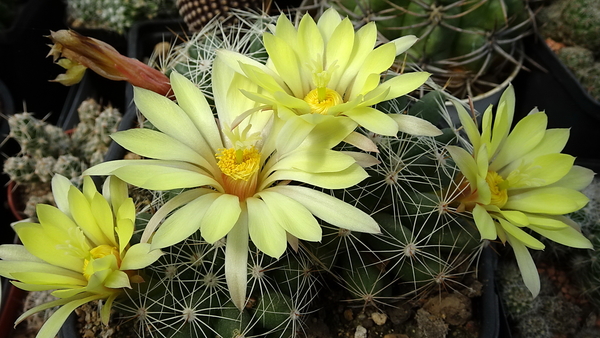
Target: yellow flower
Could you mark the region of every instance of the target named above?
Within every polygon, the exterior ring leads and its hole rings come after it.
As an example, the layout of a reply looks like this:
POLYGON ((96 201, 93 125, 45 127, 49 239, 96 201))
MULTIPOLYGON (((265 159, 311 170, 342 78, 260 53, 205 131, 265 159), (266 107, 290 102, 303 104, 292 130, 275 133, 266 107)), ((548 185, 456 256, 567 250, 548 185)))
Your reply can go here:
POLYGON ((48 319, 36 337, 53 338, 71 312, 82 304, 99 299, 106 300, 101 312, 103 323, 108 323, 112 303, 124 288, 130 288, 131 284, 144 281, 135 271, 150 265, 161 256, 160 250, 151 250, 148 243, 130 245, 135 219, 135 209, 132 199, 127 197, 127 185, 116 177, 109 177, 104 184, 103 195, 96 191, 93 181, 88 177, 84 177, 83 191, 78 190, 63 176, 55 175, 52 180, 53 194, 58 207, 42 204, 36 205, 39 223, 19 222, 13 226, 24 245, 0 245, 0 275, 13 280, 15 286, 28 291, 56 290, 52 294, 60 299, 36 307, 26 312, 18 319, 17 323, 33 313, 56 306, 62 306, 48 319))
POLYGON ((113 139, 127 149, 150 159, 113 161, 100 164, 87 170, 85 174, 98 175, 113 174, 131 184, 154 190, 188 189, 168 202, 151 218, 141 241, 150 241, 153 248, 162 248, 180 242, 198 230, 207 242, 214 243, 227 235, 225 270, 228 287, 236 306, 243 308, 245 301, 248 236, 261 251, 273 257, 279 257, 285 250, 288 242, 297 247, 297 240, 321 241, 321 228, 315 216, 331 224, 356 231, 379 233, 378 224, 368 215, 352 206, 329 195, 308 187, 290 183, 299 182, 326 189, 337 189, 351 187, 368 176, 349 154, 330 150, 354 129, 353 123, 340 123, 332 117, 316 126, 297 117, 284 121, 278 119, 269 111, 258 111, 232 130, 229 126, 242 112, 255 108, 256 103, 245 97, 237 90, 229 90, 232 81, 242 88, 252 88, 252 84, 216 60, 213 75, 213 91, 218 117, 216 122, 206 99, 195 85, 180 74, 172 73, 171 82, 177 103, 147 90, 135 88, 135 104, 156 129, 134 129, 113 134, 113 139), (173 211, 170 215, 151 238, 155 227, 173 211))
POLYGON ((459 186, 461 192, 455 200, 459 205, 457 210, 471 212, 483 240, 494 240, 498 237, 504 243, 508 241, 513 248, 525 283, 535 297, 539 291, 539 278, 535 265, 527 248, 541 250, 545 247, 540 241, 522 229, 527 228, 551 240, 564 245, 579 248, 592 248, 591 244, 581 233, 578 225, 563 215, 579 210, 587 204, 588 200, 580 191, 590 183, 594 174, 591 170, 573 165, 574 157, 561 153, 569 137, 569 129, 547 129, 547 115, 534 109, 510 131, 513 119, 515 99, 513 87, 509 86, 501 97, 493 123, 491 106, 483 113, 481 134, 470 116, 460 104, 455 103, 464 129, 473 147, 472 154, 459 147, 448 145, 447 149, 459 168, 464 178, 459 186))
POLYGON ((334 9, 328 9, 316 23, 308 13, 302 18, 297 29, 284 14, 279 17, 273 33, 265 33, 262 38, 269 57, 266 66, 239 53, 226 50, 217 50, 217 57, 234 70, 258 85, 257 91, 242 90, 248 97, 274 110, 281 118, 286 119, 290 116, 315 114, 347 119, 377 134, 394 136, 400 131, 412 134, 434 136, 442 133, 427 121, 404 114, 386 114, 370 106, 380 102, 396 98, 417 89, 429 78, 430 74, 425 72, 415 72, 398 75, 380 84, 381 74, 391 67, 397 55, 409 49, 418 39, 414 36, 406 36, 374 48, 377 42, 377 30, 374 22, 370 22, 355 32, 352 23, 348 18, 342 19, 334 9))

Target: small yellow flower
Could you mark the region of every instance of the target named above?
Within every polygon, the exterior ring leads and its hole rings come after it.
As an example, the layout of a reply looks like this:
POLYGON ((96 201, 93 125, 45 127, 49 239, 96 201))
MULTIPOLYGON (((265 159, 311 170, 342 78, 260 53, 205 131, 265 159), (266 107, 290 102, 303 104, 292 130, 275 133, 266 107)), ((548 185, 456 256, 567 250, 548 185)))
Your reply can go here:
MULTIPOLYGON (((397 55, 406 51, 418 40, 415 36, 406 36, 374 48, 377 43, 377 31, 374 21, 355 31, 349 18, 342 19, 334 9, 328 9, 316 23, 310 15, 304 15, 296 29, 284 14, 279 17, 273 33, 264 33, 263 39, 269 58, 265 66, 241 54, 226 50, 217 50, 217 58, 223 61, 233 70, 256 84, 258 88, 253 91, 241 88, 246 96, 272 109, 283 119, 298 115, 303 116, 312 114, 332 116, 349 120, 377 134, 393 136, 399 131, 418 135, 437 136, 442 132, 427 121, 404 114, 386 114, 370 106, 380 102, 396 98, 417 89, 429 78, 430 74, 425 72, 415 72, 394 76, 381 84, 382 74, 391 67, 397 55)), ((311 121, 321 121, 317 117, 311 121)))
POLYGON ((483 113, 481 134, 470 116, 460 104, 456 104, 460 120, 473 147, 472 153, 456 146, 447 146, 448 151, 461 171, 459 187, 460 192, 454 201, 458 204, 457 210, 471 212, 483 240, 494 240, 499 237, 503 243, 509 242, 513 248, 525 283, 535 297, 539 291, 539 278, 535 265, 527 248, 539 250, 544 249, 544 244, 523 229, 527 228, 551 240, 564 245, 579 248, 592 248, 591 243, 579 232, 579 226, 563 215, 579 210, 587 204, 588 200, 580 191, 590 183, 594 175, 591 170, 573 165, 574 157, 561 153, 569 137, 569 129, 547 129, 547 115, 535 109, 527 116, 517 123, 514 129, 510 131, 513 119, 515 99, 513 87, 509 86, 500 99, 495 118, 492 123, 492 106, 483 113))
POLYGON ((24 245, 0 245, 0 275, 13 280, 15 286, 28 291, 55 290, 52 294, 60 299, 36 307, 26 312, 18 319, 17 323, 33 313, 56 306, 62 306, 47 321, 38 334, 38 338, 53 338, 69 314, 79 306, 93 300, 102 299, 106 300, 101 312, 102 322, 108 323, 112 303, 121 293, 124 288, 130 288, 132 283, 144 282, 135 271, 150 265, 161 256, 160 250, 151 250, 148 243, 129 245, 133 233, 135 218, 135 209, 132 199, 127 196, 127 185, 116 177, 109 177, 104 184, 103 195, 96 191, 93 181, 88 176, 84 177, 83 191, 79 191, 63 176, 55 175, 52 180, 53 194, 58 207, 42 204, 36 205, 39 223, 19 222, 13 226, 24 245))

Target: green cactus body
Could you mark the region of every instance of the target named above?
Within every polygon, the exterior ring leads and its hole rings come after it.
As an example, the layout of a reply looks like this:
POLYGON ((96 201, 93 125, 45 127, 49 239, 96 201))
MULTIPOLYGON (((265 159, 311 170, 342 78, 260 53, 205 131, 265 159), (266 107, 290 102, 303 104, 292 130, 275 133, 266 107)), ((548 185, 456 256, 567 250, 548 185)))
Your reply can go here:
POLYGON ((600 2, 593 0, 575 0, 568 1, 568 5, 563 8, 562 17, 570 41, 562 41, 566 43, 576 45, 595 51, 600 50, 600 25, 597 23, 600 22, 600 2))
POLYGON ((240 312, 237 308, 234 307, 230 308, 226 308, 219 310, 215 318, 211 320, 211 326, 216 332, 218 338, 238 338, 252 335, 253 331, 249 329, 251 320, 251 315, 246 311, 240 312))
POLYGON ((453 47, 453 51, 454 55, 459 55, 464 56, 465 60, 461 60, 461 67, 468 71, 475 72, 482 68, 485 62, 485 58, 480 56, 487 54, 486 46, 488 43, 488 38, 485 30, 475 27, 468 27, 465 31, 459 32, 453 47))
POLYGON ((287 295, 277 292, 272 291, 263 294, 257 305, 255 310, 256 316, 261 327, 267 330, 276 330, 289 320, 292 313, 292 299, 287 295))
POLYGON ((378 261, 370 262, 368 255, 364 255, 354 252, 349 252, 348 256, 343 258, 341 265, 342 269, 342 276, 348 290, 355 299, 362 302, 366 305, 374 305, 378 299, 384 299, 392 296, 391 288, 392 280, 389 274, 386 274, 381 264, 378 264, 378 261))
POLYGON ((455 6, 446 8, 437 2, 432 0, 426 2, 428 7, 416 2, 412 2, 407 8, 409 12, 404 16, 403 27, 413 27, 402 31, 402 35, 414 34, 421 39, 407 52, 416 60, 427 63, 442 60, 451 57, 452 46, 456 35, 456 31, 446 26, 458 26, 460 21, 460 7, 455 6), (420 14, 419 16, 410 14, 412 13, 420 14))
POLYGON ((478 1, 473 1, 465 7, 467 13, 462 18, 461 25, 464 27, 477 27, 483 30, 488 31, 496 30, 501 27, 507 25, 507 14, 506 9, 508 6, 504 0, 488 0, 482 3, 478 1))

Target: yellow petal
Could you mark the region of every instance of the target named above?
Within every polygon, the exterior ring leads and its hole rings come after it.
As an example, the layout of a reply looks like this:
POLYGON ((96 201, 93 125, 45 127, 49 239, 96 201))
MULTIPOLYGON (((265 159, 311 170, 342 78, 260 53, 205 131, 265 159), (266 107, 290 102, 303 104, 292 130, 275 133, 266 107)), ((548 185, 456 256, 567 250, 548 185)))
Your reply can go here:
MULTIPOLYGON (((157 210, 148 222, 145 228, 140 241, 142 243, 147 243, 159 225, 164 219, 165 217, 176 209, 191 202, 201 196, 207 194, 211 194, 215 192, 211 189, 201 188, 188 190, 177 195, 168 201, 157 210)), ((199 228, 199 225, 188 234, 190 234, 199 228)), ((156 246, 160 248, 164 246, 156 246)))
POLYGON ((341 189, 348 188, 360 182, 369 176, 366 171, 357 164, 355 164, 341 171, 336 172, 314 173, 310 173, 305 171, 288 169, 288 170, 281 169, 275 172, 261 182, 259 190, 265 189, 276 181, 288 180, 306 183, 319 187, 330 189, 341 189))
POLYGON ((528 226, 534 231, 551 240, 560 244, 571 247, 585 249, 593 249, 592 243, 582 233, 571 227, 567 226, 562 228, 554 229, 549 229, 540 227, 533 225, 528 226))
POLYGON ((67 318, 75 309, 84 304, 103 297, 98 295, 94 295, 86 298, 70 301, 61 307, 48 318, 36 336, 36 338, 51 338, 55 337, 58 332, 63 325, 67 318))
POLYGON ((119 160, 101 163, 85 171, 85 175, 107 175, 112 174, 124 181, 137 186, 153 190, 168 190, 184 188, 189 188, 207 185, 212 186, 218 189, 222 189, 219 183, 206 174, 204 174, 200 168, 190 163, 174 161, 152 160, 119 160))
POLYGON ((515 240, 524 245, 530 248, 538 250, 543 250, 546 246, 538 240, 519 228, 507 221, 499 217, 499 221, 506 233, 511 236, 514 240, 510 242, 514 247, 515 240))
MULTIPOLYGON (((209 171, 213 169, 216 163, 214 160, 214 153, 210 154, 210 162, 197 151, 166 134, 153 130, 136 128, 111 134, 111 138, 121 146, 134 153, 145 157, 162 160, 180 161, 193 163, 209 171)), ((208 144, 198 144, 195 149, 208 148, 208 144)))
POLYGON ((78 241, 71 244, 75 247, 70 250, 63 250, 68 248, 66 241, 71 238, 65 232, 64 240, 59 242, 51 236, 47 236, 41 226, 37 224, 27 223, 18 223, 13 227, 29 252, 39 258, 53 265, 74 271, 80 272, 83 265, 83 260, 82 256, 77 257, 77 254, 81 255, 82 253, 77 251, 78 241))
MULTIPOLYGON (((125 200, 129 198, 127 184, 118 178, 114 176, 109 176, 105 181, 102 189, 104 197, 109 201, 110 201, 113 211, 117 211, 124 202, 125 200)), ((135 210, 133 210, 133 214, 129 215, 133 222, 135 218, 135 210)))
MULTIPOLYGON (((332 7, 324 12, 318 20, 317 25, 323 36, 326 43, 329 41, 335 29, 342 21, 340 16, 336 10, 332 7)), ((308 16, 308 14, 305 15, 308 16)))
POLYGON ((233 228, 227 235, 225 254, 225 276, 228 289, 233 303, 240 311, 243 310, 246 303, 247 274, 248 254, 248 224, 246 209, 241 214, 233 228))
POLYGON ((284 79, 294 96, 300 98, 304 97, 306 93, 303 89, 303 83, 300 71, 301 65, 294 51, 289 47, 285 41, 278 37, 267 33, 263 34, 264 45, 270 57, 270 59, 277 70, 277 73, 284 79))
POLYGON ((390 117, 395 120, 398 125, 398 130, 405 133, 412 135, 423 136, 438 136, 442 134, 441 130, 428 121, 417 117, 405 114, 389 114, 390 117))
POLYGON ((151 250, 151 245, 148 243, 139 243, 130 247, 127 251, 121 263, 120 270, 135 270, 144 268, 150 265, 160 258, 163 253, 159 250, 151 250))
POLYGON ((481 144, 481 137, 477 125, 475 124, 474 117, 469 114, 461 103, 453 100, 452 102, 457 111, 461 124, 473 146, 474 149, 479 149, 481 144))
MULTIPOLYGON (((347 64, 349 61, 353 48, 355 31, 351 21, 346 17, 333 31, 328 41, 325 52, 325 60, 326 62, 325 69, 329 69, 333 64, 341 70, 345 69, 347 64)), ((334 87, 337 83, 337 79, 342 72, 343 71, 337 71, 335 75, 331 78, 336 82, 330 82, 329 87, 334 87)))
POLYGON ((476 191, 477 187, 478 167, 476 162, 472 155, 462 148, 455 146, 447 146, 446 148, 448 152, 462 173, 468 181, 470 183, 472 191, 476 191))
POLYGON ((345 70, 341 72, 339 81, 336 81, 336 78, 332 78, 330 83, 332 88, 340 93, 344 93, 357 74, 360 70, 370 52, 372 51, 377 39, 377 30, 374 22, 369 22, 358 30, 355 34, 355 36, 351 58, 345 70))
POLYGON ((526 286, 532 294, 533 298, 538 296, 540 289, 540 284, 539 275, 536 268, 535 263, 532 258, 526 246, 524 245, 518 240, 509 234, 507 234, 507 238, 512 247, 524 282, 526 286))
MULTIPOLYGON (((17 244, 4 244, 0 246, 0 260, 13 261, 17 261, 34 262, 43 263, 44 261, 29 252, 23 245, 17 244)), ((0 270, 0 274, 4 271, 0 270)))
POLYGON ((349 230, 376 234, 381 232, 378 224, 372 217, 355 207, 332 196, 313 189, 297 186, 286 185, 288 186, 277 186, 270 189, 278 193, 289 197, 300 203, 314 215, 328 223, 349 230), (331 212, 331 210, 336 210, 336 212, 331 212))
POLYGON ((547 116, 543 113, 536 113, 538 114, 529 115, 519 121, 515 127, 506 139, 502 147, 493 161, 490 165, 490 170, 498 172, 506 165, 518 159, 536 147, 540 143, 544 136, 547 124, 547 116))
POLYGON ((202 219, 200 225, 200 230, 203 238, 209 243, 213 243, 222 238, 233 228, 240 216, 241 210, 239 198, 234 195, 224 194, 220 194, 210 206, 202 219))
POLYGON ((387 90, 389 87, 389 91, 387 95, 384 100, 388 100, 400 97, 409 93, 423 85, 432 74, 425 72, 411 72, 392 77, 392 78, 382 83, 376 90, 387 90))
POLYGON ((209 193, 201 196, 186 204, 167 218, 152 238, 151 250, 167 247, 182 241, 191 235, 199 229, 203 217, 206 212, 219 195, 218 193, 209 193))
POLYGON ((310 241, 320 241, 322 232, 320 226, 310 211, 306 209, 303 205, 291 198, 276 192, 272 190, 261 191, 258 195, 264 202, 273 217, 281 227, 299 239, 310 241))
POLYGON ((248 216, 248 227, 250 238, 259 250, 272 257, 278 258, 283 254, 287 246, 286 231, 280 226, 272 215, 264 202, 257 198, 251 197, 246 200, 248 216))
POLYGON ((586 196, 579 192, 572 189, 557 187, 544 187, 540 188, 527 189, 523 192, 513 193, 509 192, 508 202, 504 205, 503 209, 512 209, 532 213, 540 213, 554 215, 558 215, 570 213, 578 210, 585 206, 589 200, 586 196))
POLYGON ((583 167, 575 165, 570 170, 563 178, 556 182, 551 185, 553 187, 561 187, 568 188, 580 191, 584 189, 592 182, 595 175, 594 171, 590 169, 583 167))
POLYGON ((269 169, 273 171, 281 169, 291 169, 303 171, 311 173, 333 173, 345 170, 356 162, 352 157, 338 151, 323 149, 308 149, 294 152, 276 162, 274 166, 269 169))
POLYGON ((100 194, 96 192, 96 193, 90 204, 92 214, 99 228, 107 239, 109 240, 109 243, 104 243, 107 244, 111 243, 111 246, 118 247, 117 241, 115 237, 115 231, 114 216, 111 208, 109 204, 104 197, 100 194))
POLYGON ((358 107, 344 112, 344 114, 364 128, 377 134, 389 136, 395 136, 398 131, 398 125, 392 117, 372 107, 358 107))
POLYGON ((70 211, 68 199, 68 191, 72 185, 69 179, 59 174, 53 176, 51 184, 52 186, 52 190, 55 202, 57 206, 61 211, 67 215, 70 215, 70 211))
POLYGON ((487 210, 483 207, 477 203, 473 210, 473 216, 476 225, 480 233, 482 239, 495 240, 497 237, 496 228, 494 223, 495 223, 491 216, 489 215, 487 210))
POLYGON ((216 153, 218 149, 223 148, 218 127, 214 118, 213 113, 204 96, 197 86, 196 86, 188 79, 176 72, 172 72, 170 76, 170 82, 176 97, 178 104, 193 122, 197 130, 199 130, 204 139, 208 142, 212 153, 216 153))
POLYGON ((104 283, 106 287, 115 289, 122 288, 129 288, 131 287, 128 275, 125 272, 117 270, 116 271, 112 271, 106 279, 104 283))
POLYGON ((74 187, 69 190, 68 198, 69 196, 69 204, 73 218, 79 227, 84 233, 87 238, 96 246, 111 243, 109 239, 104 234, 98 225, 92 211, 91 206, 80 190, 74 187))
MULTIPOLYGON (((193 122, 182 108, 166 97, 145 89, 134 87, 134 100, 137 107, 148 120, 160 131, 185 144, 192 149, 198 149, 199 146, 207 144, 202 135, 193 122)), ((205 147, 208 152, 209 147, 205 147)))

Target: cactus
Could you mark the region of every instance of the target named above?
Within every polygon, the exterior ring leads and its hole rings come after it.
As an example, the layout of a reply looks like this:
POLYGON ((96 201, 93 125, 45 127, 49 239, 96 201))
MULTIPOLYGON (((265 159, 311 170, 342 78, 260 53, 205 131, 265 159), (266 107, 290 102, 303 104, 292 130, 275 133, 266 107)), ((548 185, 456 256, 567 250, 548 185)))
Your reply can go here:
POLYGON ((162 0, 137 0, 133 1, 115 0, 106 0, 93 2, 82 0, 69 0, 67 3, 67 11, 72 27, 83 27, 104 29, 114 31, 121 34, 125 32, 134 22, 152 19, 158 17, 177 17, 177 10, 173 2, 162 0))
POLYGON ((60 173, 70 178, 75 182, 81 183, 81 173, 89 166, 97 163, 103 159, 103 154, 107 151, 111 133, 115 132, 122 116, 116 109, 109 107, 103 110, 93 99, 83 101, 78 110, 80 121, 70 136, 61 129, 36 118, 31 113, 25 112, 8 117, 10 132, 8 137, 16 140, 21 147, 20 153, 15 157, 11 157, 6 160, 3 171, 8 174, 13 181, 23 184, 39 182, 45 183, 50 181, 54 173, 60 173))
POLYGON ((116 109, 109 107, 103 110, 101 106, 93 99, 89 99, 82 102, 78 110, 80 121, 71 135, 67 134, 62 129, 34 117, 32 113, 26 112, 13 115, 8 118, 10 130, 8 137, 16 140, 22 148, 16 156, 7 158, 4 163, 3 170, 15 183, 29 187, 28 191, 39 191, 26 197, 24 213, 31 217, 35 215, 35 206, 40 203, 53 203, 50 191, 50 182, 53 176, 58 173, 68 178, 77 186, 82 186, 82 172, 92 165, 102 162, 110 141, 109 135, 116 131, 121 115, 116 109))
MULTIPOLYGON (((277 261, 251 248, 249 253, 247 293, 250 301, 241 315, 225 302, 219 288, 209 299, 202 299, 199 285, 206 275, 201 272, 208 264, 193 265, 186 257, 194 256, 201 260, 212 257, 211 266, 216 274, 210 278, 223 284, 222 251, 212 256, 206 253, 216 250, 197 238, 187 240, 170 248, 167 255, 151 268, 152 282, 160 291, 133 290, 129 295, 138 306, 127 305, 128 317, 136 318, 136 312, 148 314, 139 325, 143 327, 153 322, 160 323, 159 335, 169 337, 210 335, 209 326, 220 335, 258 335, 270 337, 294 337, 303 330, 305 314, 310 312, 326 276, 332 276, 346 291, 345 296, 354 303, 366 307, 373 306, 382 308, 403 298, 421 296, 444 289, 464 289, 462 277, 471 274, 482 246, 472 224, 467 220, 445 208, 443 201, 451 196, 444 186, 451 184, 457 168, 445 158, 443 147, 450 142, 456 142, 458 133, 448 127, 447 133, 439 138, 402 136, 397 138, 368 134, 379 146, 381 163, 370 171, 372 178, 360 186, 343 192, 342 198, 370 213, 380 213, 381 218, 390 217, 391 228, 384 227, 383 235, 371 236, 323 224, 323 239, 321 243, 301 243, 297 252, 288 251, 277 261), (187 313, 195 319, 187 324, 180 303, 190 305, 187 313), (399 237, 395 230, 406 226, 408 238, 399 237), (152 311, 140 309, 142 304, 153 304, 152 311), (384 216, 382 211, 407 216, 384 216), (185 299, 178 302, 166 298, 185 299), (197 290, 187 293, 180 290, 197 290)), ((260 39, 267 23, 274 23, 274 18, 260 17, 239 13, 249 25, 223 27, 218 21, 206 26, 181 45, 169 47, 166 55, 158 53, 150 60, 164 72, 178 71, 193 81, 208 97, 212 97, 210 75, 215 48, 226 48, 242 52, 264 62, 265 54, 260 39)), ((415 105, 415 114, 428 117, 435 122, 448 117, 439 112, 440 102, 429 97, 446 98, 440 91, 425 98, 431 103, 415 105)), ((390 113, 402 113, 408 106, 408 101, 403 99, 386 103, 378 108, 390 113)), ((176 191, 154 196, 153 209, 177 195, 176 191)))
MULTIPOLYGON (((382 234, 369 234, 335 227, 322 220, 321 242, 303 242, 290 233, 287 238, 289 248, 276 258, 259 251, 258 244, 248 244, 246 271, 241 271, 247 284, 237 284, 247 296, 241 304, 232 302, 229 291, 231 280, 226 266, 227 236, 212 243, 204 242, 201 225, 199 232, 187 223, 192 235, 186 239, 163 249, 163 256, 139 273, 144 282, 134 284, 115 305, 124 318, 134 323, 139 336, 158 337, 298 337, 307 329, 308 316, 315 311, 315 300, 330 301, 321 290, 342 290, 333 297, 363 308, 363 314, 376 312, 382 316, 392 307, 429 295, 444 297, 452 292, 475 294, 472 285, 480 252, 494 239, 481 240, 480 225, 475 223, 472 211, 455 201, 465 194, 467 182, 458 165, 449 154, 452 146, 459 145, 471 150, 476 126, 458 126, 450 117, 445 105, 447 99, 457 99, 429 81, 420 100, 404 97, 379 104, 375 108, 394 117, 401 114, 422 118, 444 129, 439 136, 416 136, 401 132, 392 136, 378 135, 360 128, 352 136, 376 148, 372 156, 365 156, 354 143, 340 143, 336 149, 356 156, 357 162, 364 166, 367 178, 352 188, 330 192, 333 196, 361 210, 379 224, 382 234), (469 128, 469 141, 462 130, 469 128)), ((508 1, 465 2, 406 0, 407 15, 401 24, 386 25, 383 14, 390 20, 400 18, 400 5, 387 10, 380 8, 373 19, 385 26, 384 34, 392 34, 394 27, 404 27, 427 37, 412 51, 412 56, 435 63, 449 60, 452 55, 441 55, 453 50, 451 38, 443 49, 433 43, 447 33, 452 35, 467 34, 474 31, 456 28, 467 18, 482 25, 484 29, 513 41, 526 34, 520 31, 529 21, 506 28, 518 11, 511 6, 505 16, 497 11, 508 1), (434 20, 439 26, 426 28, 434 20), (434 49, 440 56, 428 55, 434 49), (437 17, 431 17, 435 8, 437 17)), ((235 12, 242 23, 226 26, 216 20, 179 45, 154 55, 154 63, 165 73, 176 71, 187 77, 206 94, 211 105, 212 65, 218 47, 245 53, 266 68, 271 67, 260 38, 277 18, 235 12)), ((143 241, 142 229, 153 229, 148 224, 156 221, 162 213, 173 215, 189 205, 176 204, 199 191, 179 188, 160 192, 132 190, 138 213, 133 241, 143 241)), ((538 307, 520 280, 519 269, 506 275, 521 282, 504 289, 511 294, 511 313, 529 313, 538 307)), ((445 336, 453 327, 427 310, 419 309, 415 321, 430 326, 424 330, 407 328, 423 337, 434 333, 445 336)), ((105 132, 97 132, 97 127, 108 128, 114 126, 112 113, 98 114, 93 125, 89 116, 97 116, 85 106, 87 124, 76 137, 82 141, 84 130, 99 136, 93 140, 103 148, 105 132)), ((473 55, 459 66, 482 61, 474 74, 489 66, 492 54, 473 55)), ((72 158, 68 165, 61 161, 62 171, 74 172, 85 166, 72 158)), ((157 244, 158 233, 150 231, 147 240, 151 246, 157 244)), ((356 5, 352 12, 353 18, 359 18, 363 9, 356 5)), ((269 85, 271 79, 257 73, 255 77, 269 85)), ((150 121, 142 121, 149 133, 154 133, 150 121)), ((504 55, 503 45, 496 45, 492 50, 504 55)), ((249 64, 242 70, 251 74, 254 65, 249 64)), ((224 133, 234 133, 233 129, 223 126, 224 133)), ((261 114, 273 107, 260 106, 261 114)), ((261 99, 260 92, 246 95, 261 99)), ((377 95, 385 96, 391 89, 387 88, 377 95)), ((365 335, 367 328, 361 324, 360 331, 365 335)), ((281 186, 297 184, 284 181, 281 186)), ((167 100, 151 94, 154 99, 167 100)))

